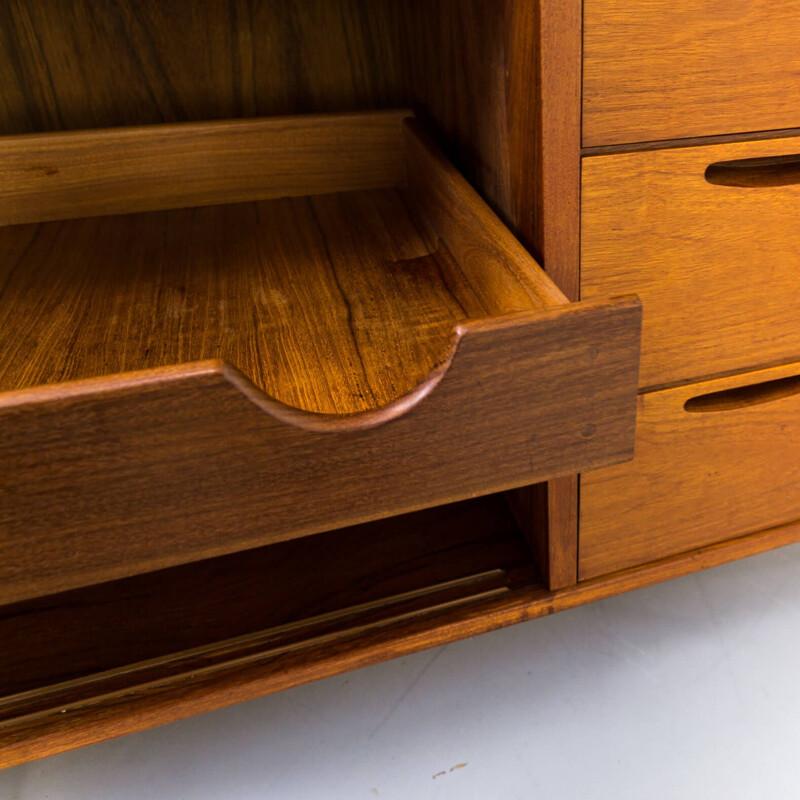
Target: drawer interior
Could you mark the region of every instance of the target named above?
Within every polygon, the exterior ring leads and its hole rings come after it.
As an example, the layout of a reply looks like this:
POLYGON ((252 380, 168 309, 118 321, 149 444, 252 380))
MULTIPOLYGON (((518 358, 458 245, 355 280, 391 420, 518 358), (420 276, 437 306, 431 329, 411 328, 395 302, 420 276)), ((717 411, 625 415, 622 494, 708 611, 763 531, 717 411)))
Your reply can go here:
POLYGON ((438 200, 430 192, 432 172, 447 169, 410 129, 406 163, 402 157, 402 112, 231 124, 234 133, 224 144, 213 139, 220 125, 169 127, 157 141, 149 130, 132 140, 129 130, 82 135, 44 135, 38 148, 28 138, 0 141, 0 167, 8 181, 0 203, 0 278, 0 392, 217 358, 235 365, 257 388, 284 405, 317 414, 347 415, 385 406, 413 390, 450 356, 459 321, 564 304, 564 298, 519 246, 515 265, 497 247, 491 280, 455 257, 470 227, 436 226, 425 208, 438 200), (235 199, 250 194, 260 199, 246 204, 209 205, 214 196, 235 199), (252 188, 239 173, 259 174, 259 158, 270 164, 252 188), (211 186, 187 171, 200 170, 223 175, 211 186), (40 161, 58 166, 50 181, 34 169, 40 161), (164 150, 174 159, 168 180, 162 179, 164 150), (337 191, 357 183, 376 184, 362 191, 337 191), (105 215, 117 208, 151 213, 105 215), (241 140, 256 139, 254 156, 241 140), (85 151, 101 152, 88 166, 85 151), (170 153, 171 141, 179 139, 183 148, 170 153), (203 208, 169 210, 176 203, 203 208), (238 158, 227 151, 232 145, 242 148, 238 158), (83 217, 42 223, 42 218, 83 217), (39 224, 7 225, 32 218, 39 224), (406 184, 406 170, 420 172, 406 184), (287 143, 286 127, 296 143, 287 143))
POLYGON ((0 761, 26 740, 49 736, 80 722, 86 736, 116 709, 135 719, 151 700, 181 713, 180 698, 211 683, 223 684, 228 673, 236 676, 237 692, 218 699, 218 705, 359 665, 355 641, 368 637, 371 648, 380 644, 380 659, 391 657, 393 645, 415 628, 422 637, 417 647, 436 643, 435 629, 461 615, 487 613, 493 604, 519 592, 546 594, 525 541, 501 494, 451 505, 19 603, 0 607, 0 761), (349 646, 349 661, 336 661, 349 646))

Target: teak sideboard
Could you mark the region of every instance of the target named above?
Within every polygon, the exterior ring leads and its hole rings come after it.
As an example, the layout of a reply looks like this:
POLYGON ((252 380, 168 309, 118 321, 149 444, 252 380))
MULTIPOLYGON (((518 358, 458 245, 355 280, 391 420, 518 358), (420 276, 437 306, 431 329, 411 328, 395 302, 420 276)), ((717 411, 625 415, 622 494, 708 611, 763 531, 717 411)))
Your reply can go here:
POLYGON ((0 767, 16 764, 592 601, 800 540, 800 79, 800 0, 639 0, 7 0, 0 13, 0 767))

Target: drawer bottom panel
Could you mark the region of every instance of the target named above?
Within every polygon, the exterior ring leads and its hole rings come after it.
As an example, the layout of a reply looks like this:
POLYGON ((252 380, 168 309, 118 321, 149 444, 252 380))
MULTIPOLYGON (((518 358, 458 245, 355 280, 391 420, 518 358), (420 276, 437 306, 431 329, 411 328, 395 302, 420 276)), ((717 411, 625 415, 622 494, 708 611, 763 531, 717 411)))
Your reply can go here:
POLYGON ((623 465, 592 471, 582 476, 581 487, 579 575, 585 579, 800 519, 800 362, 640 395, 634 460, 623 465))

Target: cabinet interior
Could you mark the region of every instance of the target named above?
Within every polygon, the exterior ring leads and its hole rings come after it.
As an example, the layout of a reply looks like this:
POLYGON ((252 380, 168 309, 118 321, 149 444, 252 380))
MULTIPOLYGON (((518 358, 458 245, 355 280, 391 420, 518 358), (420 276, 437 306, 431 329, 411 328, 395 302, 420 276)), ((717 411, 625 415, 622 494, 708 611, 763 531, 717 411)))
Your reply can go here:
POLYGON ((543 4, 481 0, 170 0, 10 0, 0 12, 0 166, 18 152, 27 195, 4 173, 0 218, 0 415, 40 391, 48 406, 46 425, 27 405, 24 426, 5 437, 16 506, 32 509, 25 521, 0 495, 0 525, 11 520, 0 556, 17 571, 0 592, 0 759, 22 760, 139 729, 553 611, 550 591, 576 583, 577 469, 629 457, 632 379, 638 348, 639 310, 631 300, 571 308, 553 279, 575 300, 577 274, 555 222, 571 213, 562 196, 562 115, 543 108, 539 45, 561 37, 543 4), (281 173, 270 156, 240 162, 233 190, 226 138, 219 162, 168 149, 172 129, 288 118, 394 114, 400 131, 409 112, 445 155, 423 148, 409 161, 405 133, 376 147, 333 133, 341 152, 281 173), (152 431, 165 434, 155 447, 131 426, 92 462, 105 411, 60 382, 126 377, 113 388, 116 418, 130 419, 128 397, 156 385, 170 368, 217 362, 170 380, 169 396, 152 402, 152 431), (268 425, 251 414, 254 403, 331 448, 307 471, 299 445, 296 491, 276 494, 268 425), (60 458, 86 461, 79 506, 65 505, 41 455, 53 441, 60 458), (70 194, 47 196, 47 187, 69 177, 50 155, 51 137, 84 137, 70 194), (382 410, 405 415, 412 420, 384 452, 371 436, 382 410), (453 364, 460 339, 465 366, 432 410, 426 392, 453 364), (131 139, 121 147, 133 169, 94 136, 105 131, 131 139), (156 191, 141 190, 136 171, 152 158, 156 191), (350 450, 369 454, 359 475, 334 467, 352 460, 350 450), (199 449, 173 447, 194 421, 199 449), (237 478, 255 464, 264 494, 237 478), (105 484, 105 468, 121 453, 130 461, 105 484), (151 527, 141 553, 131 532, 142 520, 151 527), (306 491, 306 473, 328 487, 321 499, 306 491), (541 271, 547 214, 550 276, 541 271), (332 420, 344 431, 342 453, 329 435, 332 420), (122 509, 109 536, 102 514, 122 509), (523 381, 506 366, 527 357, 523 381), (59 439, 86 421, 83 440, 59 439), (117 169, 128 170, 124 192, 113 186, 117 169), (25 544, 52 543, 45 559, 25 544), (185 377, 192 407, 184 409, 180 383, 185 377), (485 403, 477 413, 459 394, 485 403), (462 436, 474 423, 486 436, 462 436), (226 402, 209 411, 214 391, 226 402), (235 506, 223 490, 236 485, 235 506), (72 417, 56 420, 62 403, 72 417))
POLYGON ((301 659, 309 664, 330 656, 354 637, 368 632, 388 640, 410 622, 434 625, 441 616, 463 609, 476 609, 519 590, 544 589, 526 543, 502 494, 476 499, 158 571, 0 607, 0 738, 4 721, 18 723, 30 715, 47 715, 62 706, 73 708, 156 687, 176 689, 184 675, 193 680, 250 664, 277 680, 301 659))

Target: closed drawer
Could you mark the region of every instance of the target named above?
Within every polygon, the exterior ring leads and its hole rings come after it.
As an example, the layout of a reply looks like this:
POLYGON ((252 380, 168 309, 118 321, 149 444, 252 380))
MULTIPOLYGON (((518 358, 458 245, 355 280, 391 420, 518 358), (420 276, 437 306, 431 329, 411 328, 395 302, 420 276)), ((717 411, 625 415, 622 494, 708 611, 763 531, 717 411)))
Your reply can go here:
POLYGON ((795 127, 800 126, 800 3, 796 0, 707 0, 701 3, 688 0, 586 0, 584 7, 584 49, 583 142, 588 146, 795 127))
POLYGON ((800 519, 800 362, 751 373, 640 395, 634 460, 626 465, 593 471, 582 476, 580 522, 580 575, 584 579, 800 519))
POLYGON ((582 295, 584 299, 636 291, 642 299, 644 312, 640 386, 649 388, 800 359, 800 325, 798 321, 800 282, 800 138, 783 138, 763 141, 586 157, 582 166, 582 295))

